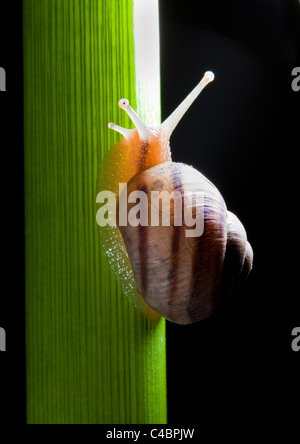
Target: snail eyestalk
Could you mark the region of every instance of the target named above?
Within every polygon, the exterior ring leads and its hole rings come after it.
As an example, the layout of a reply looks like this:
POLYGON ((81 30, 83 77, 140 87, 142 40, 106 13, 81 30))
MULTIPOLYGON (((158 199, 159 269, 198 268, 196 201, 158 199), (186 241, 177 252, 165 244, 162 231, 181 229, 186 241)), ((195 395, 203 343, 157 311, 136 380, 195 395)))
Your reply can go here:
POLYGON ((207 85, 209 83, 214 80, 214 75, 211 71, 207 71, 199 83, 181 103, 166 120, 162 123, 160 127, 165 136, 169 138, 183 116, 191 105, 201 92, 207 85))
POLYGON ((108 128, 109 128, 119 133, 125 137, 127 139, 129 139, 131 134, 133 130, 127 129, 115 124, 111 122, 108 124, 108 128))
POLYGON ((125 110, 128 115, 134 124, 138 132, 141 141, 146 141, 148 140, 151 133, 149 129, 146 124, 145 124, 131 107, 128 100, 126 99, 121 99, 118 104, 121 109, 125 110))

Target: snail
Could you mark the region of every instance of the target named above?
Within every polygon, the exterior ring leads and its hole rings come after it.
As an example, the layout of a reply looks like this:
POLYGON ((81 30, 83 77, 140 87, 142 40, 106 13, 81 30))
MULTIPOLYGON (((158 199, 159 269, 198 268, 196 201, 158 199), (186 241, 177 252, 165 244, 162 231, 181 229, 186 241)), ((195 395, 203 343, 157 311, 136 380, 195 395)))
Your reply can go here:
POLYGON ((242 224, 236 216, 228 210, 220 192, 205 176, 191 166, 172 161, 169 142, 171 134, 186 111, 207 84, 214 79, 214 73, 207 71, 200 82, 167 119, 158 127, 146 125, 131 107, 127 99, 121 99, 118 106, 128 114, 136 129, 126 129, 110 122, 108 126, 122 135, 121 139, 108 153, 102 164, 97 185, 98 191, 106 190, 107 194, 97 197, 97 203, 104 204, 112 194, 116 196, 112 206, 106 208, 102 205, 97 212, 97 216, 106 212, 107 220, 114 220, 113 224, 105 223, 99 228, 107 258, 112 268, 120 279, 123 290, 130 300, 154 322, 161 316, 177 324, 189 324, 207 318, 219 307, 222 300, 238 288, 248 276, 252 268, 253 252, 242 224), (154 205, 154 195, 157 199, 157 193, 162 193, 169 205, 169 212, 163 223, 163 196, 158 205, 154 205), (200 221, 197 234, 193 233, 191 221, 196 225, 200 221), (135 223, 127 223, 132 215, 136 216, 135 223), (151 223, 150 216, 158 216, 155 223, 151 223), (181 223, 176 220, 181 215, 181 223), (115 215, 113 208, 115 204, 116 210, 115 215), (184 217, 189 212, 189 217, 184 217))

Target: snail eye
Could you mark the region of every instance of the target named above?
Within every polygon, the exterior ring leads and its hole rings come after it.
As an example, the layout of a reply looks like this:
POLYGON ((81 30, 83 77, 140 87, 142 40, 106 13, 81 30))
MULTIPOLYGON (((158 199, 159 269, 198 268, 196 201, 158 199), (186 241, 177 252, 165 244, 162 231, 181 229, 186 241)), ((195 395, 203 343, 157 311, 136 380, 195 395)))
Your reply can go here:
POLYGON ((121 109, 124 109, 128 107, 129 103, 129 101, 127 99, 123 98, 119 100, 118 104, 121 109))

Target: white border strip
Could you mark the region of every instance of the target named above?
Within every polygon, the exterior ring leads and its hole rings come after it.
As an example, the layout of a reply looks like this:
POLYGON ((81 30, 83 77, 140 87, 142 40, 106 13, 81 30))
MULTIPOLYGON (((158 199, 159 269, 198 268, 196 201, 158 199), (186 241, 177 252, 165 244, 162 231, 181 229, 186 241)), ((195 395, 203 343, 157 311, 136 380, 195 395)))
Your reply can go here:
POLYGON ((143 120, 147 121, 150 113, 152 113, 156 124, 160 124, 160 69, 159 46, 159 19, 158 0, 134 0, 134 30, 135 52, 135 67, 136 81, 137 103, 137 112, 143 120))

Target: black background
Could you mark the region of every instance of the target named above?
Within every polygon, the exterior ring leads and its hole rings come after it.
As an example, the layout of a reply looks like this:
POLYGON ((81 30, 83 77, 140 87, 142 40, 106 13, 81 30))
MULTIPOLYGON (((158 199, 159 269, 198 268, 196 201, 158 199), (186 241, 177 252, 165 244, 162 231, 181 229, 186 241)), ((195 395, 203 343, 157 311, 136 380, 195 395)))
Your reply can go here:
POLYGON ((0 92, 0 106, 1 186, 1 266, 0 317, 0 326, 6 329, 7 345, 7 352, 0 352, 0 425, 17 425, 25 422, 25 307, 24 284, 24 209, 23 154, 23 104, 22 53, 22 1, 2 2, 0 10, 0 66, 6 70, 6 92, 0 92))
MULTIPOLYGON (((291 70, 300 64, 299 47, 300 13, 298 0, 172 1, 160 0, 162 118, 166 118, 195 85, 206 70, 212 70, 216 77, 190 109, 172 136, 171 145, 174 160, 191 164, 208 177, 221 191, 229 209, 238 215, 244 224, 254 251, 254 267, 246 286, 210 319, 185 327, 167 323, 168 406, 169 424, 193 423, 204 426, 211 420, 217 427, 225 419, 229 427, 246 420, 249 429, 272 422, 273 429, 279 426, 287 415, 292 426, 300 393, 300 354, 291 350, 292 328, 300 326, 299 265, 297 252, 299 248, 298 182, 299 118, 299 94, 291 90, 291 70)), ((6 70, 8 91, 0 93, 1 175, 2 280, 0 302, 0 325, 7 331, 7 352, 0 354, 1 414, 0 423, 25 423, 24 254, 23 185, 22 36, 21 2, 2 2, 0 16, 0 66, 6 70)))
POLYGON ((197 2, 186 0, 182 2, 160 2, 162 116, 164 120, 196 84, 207 69, 215 72, 215 81, 207 87, 190 109, 171 137, 173 160, 193 165, 209 178, 220 190, 229 209, 238 216, 246 227, 248 238, 254 250, 254 266, 247 284, 224 308, 207 320, 185 327, 167 323, 168 406, 169 422, 173 424, 184 422, 205 425, 212 421, 215 429, 223 418, 230 425, 246 421, 250 428, 268 424, 267 419, 272 420, 272 430, 281 424, 286 415, 293 424, 291 416, 299 410, 300 354, 291 350, 291 330, 300 324, 300 299, 298 287, 299 263, 296 252, 299 248, 298 162, 300 111, 300 94, 291 90, 292 68, 300 65, 299 48, 300 14, 298 1, 237 0, 233 1, 205 1, 197 2))

